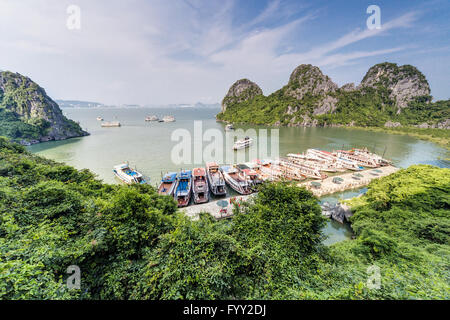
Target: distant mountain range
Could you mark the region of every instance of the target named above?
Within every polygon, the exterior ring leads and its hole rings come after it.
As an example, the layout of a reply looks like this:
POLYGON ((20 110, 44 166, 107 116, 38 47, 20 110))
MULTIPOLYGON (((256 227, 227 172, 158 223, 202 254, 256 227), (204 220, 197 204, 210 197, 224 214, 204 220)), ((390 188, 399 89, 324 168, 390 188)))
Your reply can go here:
POLYGON ((141 107, 150 108, 201 108, 216 109, 220 109, 221 105, 219 103, 211 104, 206 104, 199 102, 192 104, 178 104, 156 105, 144 105, 144 106, 136 104, 109 105, 97 102, 84 101, 76 100, 55 100, 61 108, 95 108, 99 107, 116 108, 143 108, 141 107))
POLYGON ((73 100, 55 100, 56 103, 62 108, 90 108, 102 106, 104 105, 102 103, 85 101, 73 100))

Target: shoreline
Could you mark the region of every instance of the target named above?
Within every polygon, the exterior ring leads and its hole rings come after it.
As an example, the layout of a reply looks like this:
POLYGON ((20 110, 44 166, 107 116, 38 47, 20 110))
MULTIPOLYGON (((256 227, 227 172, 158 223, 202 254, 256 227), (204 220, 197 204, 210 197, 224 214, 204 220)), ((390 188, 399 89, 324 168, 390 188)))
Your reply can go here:
MULTIPOLYGON (((447 132, 443 130, 450 130, 450 129, 424 128, 420 128, 408 126, 404 126, 392 128, 386 127, 366 127, 356 126, 341 124, 332 124, 328 125, 297 125, 294 127, 299 127, 312 128, 310 127, 324 128, 328 127, 339 128, 354 130, 361 130, 375 132, 381 132, 391 134, 404 135, 408 136, 424 141, 428 141, 436 144, 440 146, 450 152, 450 132, 448 137, 435 137, 431 134, 424 133, 420 131, 427 130, 439 130, 434 132, 440 131, 447 132), (413 132, 407 131, 409 130, 416 130, 413 132)), ((290 127, 289 125, 261 124, 250 123, 244 122, 233 122, 226 120, 219 119, 215 118, 217 122, 229 123, 233 123, 239 125, 247 125, 264 126, 276 128, 279 127, 290 127)))

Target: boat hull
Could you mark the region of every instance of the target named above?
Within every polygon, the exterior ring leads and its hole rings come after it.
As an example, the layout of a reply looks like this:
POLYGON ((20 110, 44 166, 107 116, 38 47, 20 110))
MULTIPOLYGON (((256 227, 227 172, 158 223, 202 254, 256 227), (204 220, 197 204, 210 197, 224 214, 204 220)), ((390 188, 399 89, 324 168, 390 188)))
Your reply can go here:
POLYGON ((250 187, 248 185, 247 187, 237 186, 239 185, 239 181, 237 181, 232 177, 226 173, 224 173, 224 178, 228 185, 230 187, 235 191, 240 194, 243 195, 248 195, 252 193, 252 191, 250 187))

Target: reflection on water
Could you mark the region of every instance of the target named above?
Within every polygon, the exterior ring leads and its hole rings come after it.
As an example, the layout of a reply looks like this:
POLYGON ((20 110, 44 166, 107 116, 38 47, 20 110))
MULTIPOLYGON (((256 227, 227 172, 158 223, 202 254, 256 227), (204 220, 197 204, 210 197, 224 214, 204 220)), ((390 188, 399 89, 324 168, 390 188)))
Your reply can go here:
MULTIPOLYGON (((79 122, 83 128, 92 134, 86 137, 38 144, 28 147, 30 151, 51 159, 69 164, 79 169, 88 168, 108 183, 117 183, 112 172, 112 166, 127 161, 149 178, 154 186, 158 183, 162 174, 168 171, 179 171, 182 167, 191 168, 196 165, 179 165, 171 162, 171 149, 180 142, 171 140, 172 131, 180 128, 187 129, 193 136, 194 120, 202 120, 203 132, 211 127, 223 131, 225 124, 214 121, 219 109, 177 109, 173 108, 157 109, 118 109, 98 108, 96 109, 64 109, 64 113, 70 118, 79 122), (170 114, 175 116, 176 122, 169 123, 145 122, 145 117, 154 114, 160 117, 170 114), (119 128, 101 128, 97 116, 103 117, 105 121, 119 120, 123 126, 119 128)), ((279 152, 281 156, 291 153, 303 152, 308 148, 318 148, 330 151, 339 148, 360 147, 365 146, 393 161, 396 166, 403 167, 420 163, 436 165, 442 167, 449 167, 449 161, 439 160, 450 158, 447 151, 432 143, 418 140, 407 136, 340 128, 310 128, 298 127, 294 128, 280 127, 279 132, 279 152)), ((347 227, 330 221, 324 231, 331 237, 326 241, 330 243, 348 238, 351 232, 347 227)), ((354 197, 365 190, 349 191, 322 198, 322 201, 332 202, 344 197, 354 197)), ((260 129, 271 129, 263 126, 235 125, 236 128, 247 129, 251 128, 260 129)), ((224 153, 237 154, 232 150, 226 149, 224 153)), ((243 152, 248 154, 248 150, 240 150, 243 152)))

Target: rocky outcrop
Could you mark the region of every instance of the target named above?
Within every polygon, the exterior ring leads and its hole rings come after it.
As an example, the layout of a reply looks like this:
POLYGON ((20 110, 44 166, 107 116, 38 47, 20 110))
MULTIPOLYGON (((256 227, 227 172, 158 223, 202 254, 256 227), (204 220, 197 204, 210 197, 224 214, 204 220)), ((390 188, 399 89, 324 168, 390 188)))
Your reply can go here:
POLYGON ((374 87, 381 86, 390 90, 390 98, 396 102, 398 109, 397 113, 400 113, 402 108, 407 107, 409 102, 414 100, 416 97, 430 96, 430 88, 428 82, 423 74, 416 68, 410 65, 397 66, 397 64, 385 62, 385 63, 378 64, 370 68, 361 82, 360 87, 374 87))
POLYGON ((339 203, 335 204, 330 204, 326 202, 325 203, 321 205, 322 210, 322 214, 332 219, 341 223, 344 223, 344 221, 350 222, 350 218, 353 214, 351 210, 351 208, 344 204, 339 203))
POLYGON ((348 84, 345 84, 339 89, 346 92, 348 92, 356 90, 356 87, 354 83, 346 83, 348 84))
POLYGON ((88 133, 82 130, 80 126, 73 121, 66 118, 63 114, 57 103, 52 100, 46 93, 45 90, 38 85, 29 78, 16 73, 6 71, 0 73, 0 106, 14 114, 17 119, 29 125, 39 127, 42 134, 38 139, 24 139, 21 143, 26 144, 54 140, 60 140, 87 135, 88 133))
POLYGON ((308 93, 314 96, 324 96, 332 92, 336 91, 338 87, 328 76, 324 75, 321 71, 317 66, 313 66, 309 64, 302 64, 295 69, 291 74, 289 80, 288 85, 284 93, 285 95, 293 97, 298 100, 302 100, 303 97, 308 93))
POLYGON ((398 122, 387 121, 384 125, 384 127, 392 128, 399 127, 402 125, 398 122))
POLYGON ((222 113, 226 111, 227 106, 232 103, 237 103, 245 101, 252 99, 257 95, 262 95, 263 93, 260 87, 255 83, 247 79, 240 79, 233 84, 230 88, 227 94, 224 98, 222 102, 222 113))
POLYGON ((416 125, 416 127, 421 128, 429 128, 446 129, 450 129, 450 119, 446 119, 446 120, 435 124, 421 123, 423 124, 416 125))

